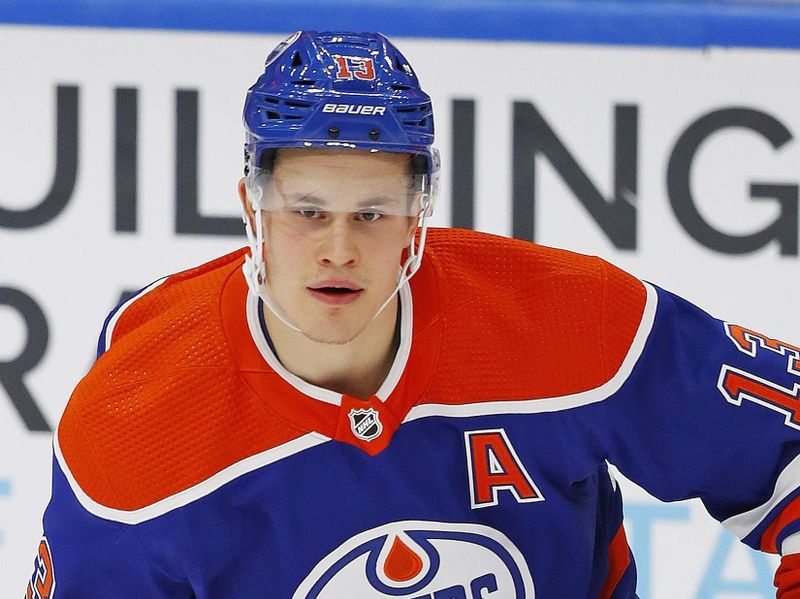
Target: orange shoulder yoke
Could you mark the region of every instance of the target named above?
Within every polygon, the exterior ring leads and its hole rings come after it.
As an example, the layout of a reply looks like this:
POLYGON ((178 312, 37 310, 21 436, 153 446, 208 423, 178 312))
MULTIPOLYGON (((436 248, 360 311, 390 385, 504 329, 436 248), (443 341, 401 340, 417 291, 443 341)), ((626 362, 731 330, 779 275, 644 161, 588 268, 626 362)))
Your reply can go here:
MULTIPOLYGON (((261 403, 241 382, 222 330, 220 298, 227 281, 241 270, 242 250, 203 266, 169 277, 164 283, 130 304, 116 324, 110 348, 74 390, 57 430, 58 442, 68 468, 84 492, 95 502, 114 509, 133 510, 145 507, 209 478, 226 467, 256 453, 266 450, 303 434, 284 423, 277 427, 261 403)), ((242 285, 239 299, 244 313, 246 286, 242 285)))
POLYGON ((426 253, 435 269, 441 301, 443 343, 434 385, 423 402, 454 404, 486 401, 559 397, 597 388, 611 379, 621 366, 640 324, 646 301, 646 290, 641 281, 600 259, 511 239, 464 230, 442 229, 431 231, 426 253))

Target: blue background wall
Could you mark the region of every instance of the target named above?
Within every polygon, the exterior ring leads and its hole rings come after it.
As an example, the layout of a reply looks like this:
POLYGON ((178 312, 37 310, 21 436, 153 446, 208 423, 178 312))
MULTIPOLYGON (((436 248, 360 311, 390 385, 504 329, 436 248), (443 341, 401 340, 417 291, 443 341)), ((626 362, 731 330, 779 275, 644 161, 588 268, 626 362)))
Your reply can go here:
POLYGON ((711 46, 800 47, 800 4, 793 2, 769 2, 706 0, 504 0, 500 1, 480 0, 178 0, 111 0, 1 0, 0 5, 0 22, 68 26, 147 28, 242 32, 285 32, 303 29, 379 30, 395 36, 540 41, 697 47, 711 46))

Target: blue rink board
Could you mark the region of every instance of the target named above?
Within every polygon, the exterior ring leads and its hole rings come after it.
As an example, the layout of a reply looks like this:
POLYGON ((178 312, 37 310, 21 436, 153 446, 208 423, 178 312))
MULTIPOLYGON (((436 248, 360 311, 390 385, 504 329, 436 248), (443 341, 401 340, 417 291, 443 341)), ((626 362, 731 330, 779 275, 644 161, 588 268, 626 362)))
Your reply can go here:
POLYGON ((287 33, 299 29, 377 30, 393 36, 408 37, 476 39, 687 47, 731 46, 735 47, 800 48, 800 3, 791 1, 753 0, 315 0, 0 0, 0 23, 63 26, 192 30, 198 31, 262 33, 287 33))

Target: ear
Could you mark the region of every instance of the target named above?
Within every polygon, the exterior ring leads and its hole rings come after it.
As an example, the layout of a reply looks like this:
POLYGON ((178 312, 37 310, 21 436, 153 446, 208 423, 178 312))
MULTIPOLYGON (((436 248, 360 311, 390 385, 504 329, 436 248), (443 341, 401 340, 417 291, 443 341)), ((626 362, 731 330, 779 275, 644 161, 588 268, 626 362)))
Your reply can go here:
POLYGON ((246 187, 244 178, 240 178, 238 185, 238 192, 243 211, 247 216, 252 231, 255 231, 255 214, 248 200, 246 187))

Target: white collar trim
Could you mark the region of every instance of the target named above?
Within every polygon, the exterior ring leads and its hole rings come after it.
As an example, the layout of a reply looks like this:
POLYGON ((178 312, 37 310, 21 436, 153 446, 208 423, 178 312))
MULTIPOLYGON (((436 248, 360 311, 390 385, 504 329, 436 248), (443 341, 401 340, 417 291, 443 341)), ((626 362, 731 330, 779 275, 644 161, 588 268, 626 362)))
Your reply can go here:
MULTIPOLYGON (((315 399, 338 406, 341 405, 342 395, 328 389, 311 384, 290 372, 282 365, 270 347, 261 327, 259 312, 259 297, 249 289, 246 301, 246 317, 251 336, 262 356, 271 368, 282 378, 302 393, 315 399)), ((375 395, 382 401, 386 400, 394 390, 407 364, 411 349, 413 325, 413 303, 410 288, 407 282, 398 291, 401 307, 400 343, 390 370, 386 378, 375 395)))

